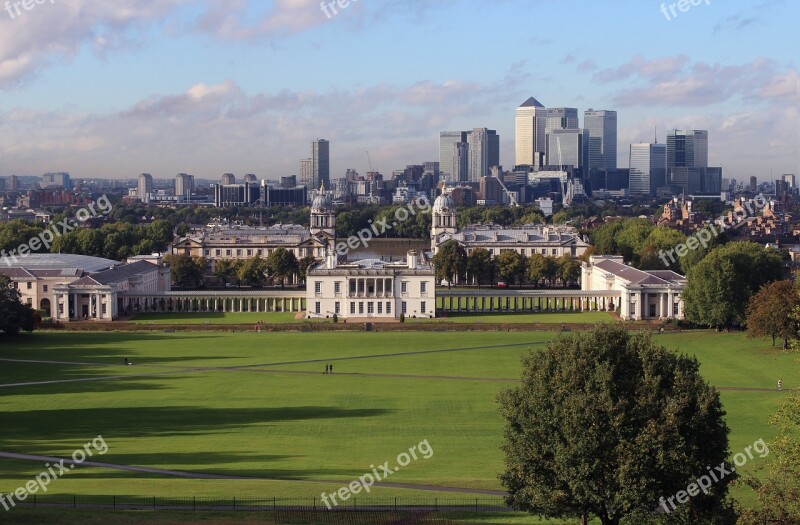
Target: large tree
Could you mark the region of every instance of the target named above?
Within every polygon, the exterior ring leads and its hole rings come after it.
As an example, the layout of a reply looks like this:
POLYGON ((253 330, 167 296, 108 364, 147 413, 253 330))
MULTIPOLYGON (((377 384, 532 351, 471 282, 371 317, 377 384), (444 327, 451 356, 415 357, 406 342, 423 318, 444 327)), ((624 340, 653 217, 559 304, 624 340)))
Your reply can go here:
POLYGON ((489 251, 483 248, 476 248, 468 255, 467 260, 466 271, 469 279, 479 286, 483 283, 491 282, 495 269, 491 254, 489 251))
POLYGON ((800 297, 796 283, 786 280, 773 282, 762 287, 754 297, 750 300, 747 311, 747 328, 749 337, 771 337, 773 346, 777 337, 783 340, 783 350, 788 349, 790 339, 796 338, 798 334, 798 320, 794 314, 795 309, 800 305, 800 297))
POLYGON ((242 261, 237 270, 237 277, 240 282, 249 286, 259 286, 263 285, 267 268, 267 262, 258 255, 255 256, 255 257, 242 261))
POLYGON ((170 266, 170 271, 172 284, 178 287, 189 288, 197 288, 203 283, 203 274, 205 267, 205 259, 198 257, 194 257, 187 255, 165 255, 164 262, 170 266))
POLYGON ((298 273, 301 282, 305 283, 307 275, 309 269, 316 264, 317 260, 314 256, 306 256, 298 261, 298 273))
POLYGON ((437 281, 445 280, 449 283, 453 282, 457 279, 465 279, 467 257, 465 249, 456 240, 450 240, 442 245, 432 259, 435 269, 437 281))
MULTIPOLYGON (((595 514, 603 525, 615 525, 622 522, 642 524, 653 520, 664 502, 707 472, 708 465, 720 465, 728 455, 728 430, 718 392, 702 378, 696 358, 675 354, 656 344, 649 333, 630 334, 620 326, 600 326, 589 332, 563 335, 550 342, 545 350, 533 352, 523 358, 522 385, 500 392, 499 403, 506 422, 503 447, 506 468, 500 479, 508 491, 507 502, 514 508, 544 517, 567 519, 595 514)), ((669 505, 670 519, 681 518, 683 523, 725 523, 721 518, 730 511, 727 499, 727 483, 733 478, 726 478, 682 504, 669 505)))
POLYGON ((298 268, 298 262, 293 252, 288 251, 284 248, 278 248, 268 255, 267 262, 267 271, 270 276, 280 281, 282 289, 284 287, 286 280, 297 274, 298 268))
POLYGON ((782 279, 782 262, 780 253, 770 248, 766 248, 751 242, 732 242, 715 249, 689 271, 684 296, 687 320, 697 324, 720 328, 742 325, 745 321, 747 305, 750 299, 764 284, 782 279))
POLYGON ((579 262, 574 259, 568 254, 565 254, 557 259, 558 269, 558 275, 561 280, 564 287, 567 287, 570 283, 579 281, 581 274, 581 266, 579 262))
POLYGON ((35 329, 37 322, 37 313, 28 305, 20 302, 20 293, 14 286, 12 281, 4 275, 0 275, 0 336, 9 336, 16 335, 22 330, 30 332, 35 329))
POLYGON ((503 250, 496 258, 497 269, 501 278, 511 284, 517 283, 521 285, 526 272, 526 258, 514 250, 503 250))

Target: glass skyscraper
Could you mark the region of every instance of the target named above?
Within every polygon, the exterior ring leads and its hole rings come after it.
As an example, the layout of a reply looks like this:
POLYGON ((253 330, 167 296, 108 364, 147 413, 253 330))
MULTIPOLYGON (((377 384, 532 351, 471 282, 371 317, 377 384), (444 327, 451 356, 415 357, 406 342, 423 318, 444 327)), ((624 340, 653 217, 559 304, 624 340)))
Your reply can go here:
POLYGON ((655 196, 657 188, 666 185, 667 161, 667 145, 661 144, 638 143, 630 145, 630 158, 629 189, 632 194, 655 196))
POLYGON ((679 130, 675 129, 668 132, 667 141, 667 164, 668 168, 678 167, 693 168, 708 168, 708 132, 704 130, 679 130))
POLYGON ((617 169, 617 112, 608 110, 596 110, 589 109, 584 114, 584 127, 589 133, 589 143, 588 166, 589 170, 602 168, 611 169, 617 169))
POLYGON ((458 149, 459 144, 463 144, 465 149, 467 141, 467 133, 462 131, 445 131, 440 133, 440 144, 439 161, 440 177, 448 181, 460 181, 459 172, 454 165, 454 156, 458 154, 463 154, 467 153, 458 149))
POLYGON ((323 139, 319 139, 312 142, 312 156, 311 160, 312 182, 311 189, 317 189, 324 184, 325 188, 331 189, 330 178, 330 166, 329 149, 330 145, 328 140, 323 139))
POLYGON ((516 165, 540 166, 546 149, 546 138, 545 133, 547 118, 547 109, 534 98, 531 97, 516 109, 515 122, 515 157, 516 165))

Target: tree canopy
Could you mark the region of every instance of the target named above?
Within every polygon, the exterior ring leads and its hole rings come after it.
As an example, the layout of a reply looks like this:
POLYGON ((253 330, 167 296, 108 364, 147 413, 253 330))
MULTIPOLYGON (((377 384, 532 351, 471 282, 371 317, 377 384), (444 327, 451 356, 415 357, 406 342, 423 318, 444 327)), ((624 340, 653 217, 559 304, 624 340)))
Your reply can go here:
POLYGON ((4 275, 0 275, 0 337, 17 335, 21 331, 25 331, 30 332, 34 330, 38 321, 36 312, 28 305, 20 302, 20 294, 10 279, 4 275))

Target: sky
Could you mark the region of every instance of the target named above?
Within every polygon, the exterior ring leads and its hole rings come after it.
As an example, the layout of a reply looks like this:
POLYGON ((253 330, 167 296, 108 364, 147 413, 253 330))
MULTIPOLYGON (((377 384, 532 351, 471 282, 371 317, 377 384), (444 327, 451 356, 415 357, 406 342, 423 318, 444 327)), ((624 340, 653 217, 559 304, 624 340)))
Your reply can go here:
POLYGON ((581 117, 588 108, 618 111, 619 167, 627 167, 629 144, 657 139, 665 143, 668 128, 709 130, 709 163, 724 168, 724 176, 745 180, 754 174, 764 182, 785 173, 800 173, 800 128, 797 63, 799 44, 800 1, 794 0, 685 0, 685 12, 674 1, 638 0, 354 0, 322 9, 319 0, 11 0, 0 0, 0 121, 0 176, 67 171, 74 177, 133 178, 144 171, 165 179, 182 172, 213 180, 228 172, 268 179, 298 174, 300 159, 310 157, 310 141, 321 137, 331 141, 331 178, 343 177, 349 167, 363 174, 369 169, 367 150, 375 169, 387 175, 408 165, 438 160, 438 132, 487 127, 501 135, 501 162, 507 170, 514 165, 514 109, 532 95, 547 107, 578 107, 581 117))

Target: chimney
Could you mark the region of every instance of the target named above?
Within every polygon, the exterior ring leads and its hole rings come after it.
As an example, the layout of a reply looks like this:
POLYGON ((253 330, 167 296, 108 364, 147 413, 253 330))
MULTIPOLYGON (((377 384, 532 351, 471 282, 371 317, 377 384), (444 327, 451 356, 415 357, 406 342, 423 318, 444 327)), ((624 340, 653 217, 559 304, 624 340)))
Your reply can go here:
POLYGON ((407 261, 408 268, 413 270, 417 269, 417 252, 414 250, 410 250, 407 255, 407 261))

